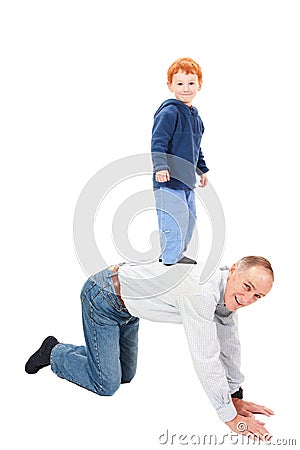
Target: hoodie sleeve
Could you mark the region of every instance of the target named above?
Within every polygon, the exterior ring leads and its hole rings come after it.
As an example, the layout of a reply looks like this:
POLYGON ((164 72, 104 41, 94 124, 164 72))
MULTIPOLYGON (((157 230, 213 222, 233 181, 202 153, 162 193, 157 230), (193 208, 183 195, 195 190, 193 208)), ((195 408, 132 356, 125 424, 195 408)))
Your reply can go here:
MULTIPOLYGON (((197 164, 196 168, 196 172, 199 176, 200 175, 209 171, 209 170, 206 165, 202 151, 200 146, 199 151, 199 155, 197 164)), ((201 136, 203 136, 204 132, 205 129, 202 121, 200 117, 198 117, 199 119, 199 126, 201 130, 201 136)))
POLYGON ((199 175, 200 175, 209 171, 209 169, 207 168, 201 148, 199 150, 199 156, 196 169, 196 173, 199 175))
POLYGON ((173 136, 176 127, 177 117, 176 111, 169 111, 165 108, 154 116, 154 123, 152 131, 151 153, 153 165, 153 169, 154 173, 161 170, 170 170, 167 161, 167 154, 170 142, 173 136))

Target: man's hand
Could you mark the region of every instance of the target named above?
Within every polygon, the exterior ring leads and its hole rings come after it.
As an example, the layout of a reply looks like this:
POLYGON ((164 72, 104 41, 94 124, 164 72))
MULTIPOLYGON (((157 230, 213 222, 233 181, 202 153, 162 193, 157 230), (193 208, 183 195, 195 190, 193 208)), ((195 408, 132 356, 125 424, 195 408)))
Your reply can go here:
POLYGON ((203 187, 202 188, 206 187, 206 186, 208 182, 208 178, 206 174, 202 174, 200 177, 200 182, 199 187, 203 187))
POLYGON ((247 417, 254 417, 254 414, 262 414, 269 417, 269 416, 274 415, 274 412, 270 409, 264 406, 258 405, 254 403, 245 401, 241 399, 235 398, 232 399, 232 400, 238 414, 247 417))
POLYGON ((170 181, 170 175, 168 170, 163 170, 156 172, 155 177, 156 181, 162 183, 162 182, 166 182, 170 181))
POLYGON ((264 423, 257 420, 253 417, 246 417, 238 414, 233 420, 226 422, 226 423, 233 432, 241 434, 255 440, 255 441, 260 440, 266 442, 271 440, 271 436, 264 426, 264 423))

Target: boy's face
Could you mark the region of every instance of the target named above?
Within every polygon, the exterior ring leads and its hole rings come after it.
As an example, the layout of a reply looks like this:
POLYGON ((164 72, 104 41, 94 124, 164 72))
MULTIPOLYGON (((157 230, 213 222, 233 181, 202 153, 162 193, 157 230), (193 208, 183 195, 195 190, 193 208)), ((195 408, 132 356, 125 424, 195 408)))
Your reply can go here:
POLYGON ((173 75, 172 83, 168 83, 168 87, 170 91, 174 93, 176 99, 182 102, 188 106, 192 106, 192 101, 198 92, 201 88, 198 81, 198 76, 195 74, 187 74, 181 71, 180 71, 173 75))

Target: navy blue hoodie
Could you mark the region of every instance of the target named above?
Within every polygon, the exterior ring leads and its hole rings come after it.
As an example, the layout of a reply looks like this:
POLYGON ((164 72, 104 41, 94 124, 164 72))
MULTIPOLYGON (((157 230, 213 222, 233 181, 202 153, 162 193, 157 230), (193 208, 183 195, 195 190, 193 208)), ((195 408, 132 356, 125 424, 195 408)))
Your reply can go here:
POLYGON ((196 108, 187 106, 181 101, 175 99, 171 99, 163 102, 154 115, 154 123, 152 131, 152 140, 151 151, 153 166, 153 188, 167 187, 175 189, 194 189, 196 181, 196 174, 206 173, 209 170, 206 165, 200 146, 202 137, 204 130, 204 126, 196 108), (155 173, 160 170, 168 170, 171 178, 169 182, 160 183, 155 180, 155 173))

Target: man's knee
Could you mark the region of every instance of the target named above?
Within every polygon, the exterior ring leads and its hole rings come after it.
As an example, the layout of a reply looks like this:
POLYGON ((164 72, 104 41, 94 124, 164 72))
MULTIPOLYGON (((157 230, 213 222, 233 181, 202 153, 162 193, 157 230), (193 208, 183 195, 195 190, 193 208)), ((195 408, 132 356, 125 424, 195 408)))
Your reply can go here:
POLYGON ((95 393, 101 396, 110 396, 114 395, 117 390, 119 389, 120 385, 120 383, 113 383, 113 382, 108 385, 104 386, 97 383, 95 386, 95 393))

